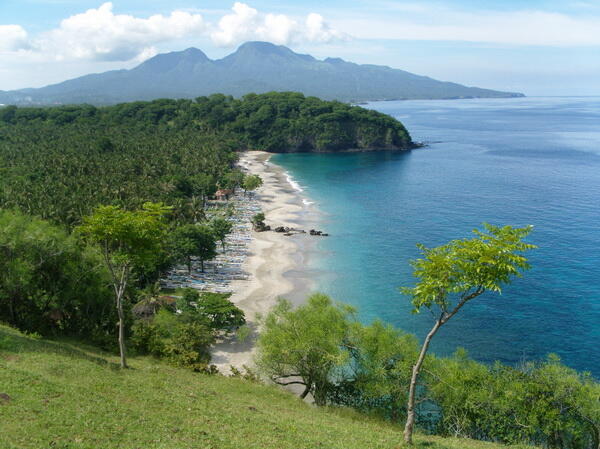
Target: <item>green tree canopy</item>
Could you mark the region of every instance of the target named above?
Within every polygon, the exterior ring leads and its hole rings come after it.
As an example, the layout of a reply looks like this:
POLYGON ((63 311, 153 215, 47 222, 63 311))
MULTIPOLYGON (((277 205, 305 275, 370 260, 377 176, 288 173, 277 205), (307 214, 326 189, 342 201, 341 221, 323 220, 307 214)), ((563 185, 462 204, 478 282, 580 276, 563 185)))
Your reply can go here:
POLYGON ((200 260, 201 266, 201 270, 204 271, 204 262, 213 258, 217 255, 216 248, 216 238, 212 228, 207 225, 202 225, 188 224, 177 228, 170 234, 170 245, 172 253, 176 260, 183 261, 187 264, 189 273, 191 273, 192 257, 196 257, 200 260))
POLYGON ((437 379, 428 386, 429 395, 443 411, 436 427, 439 434, 498 441, 508 444, 519 444, 528 443, 535 446, 553 448, 596 449, 600 441, 600 386, 589 374, 579 373, 561 364, 557 356, 551 355, 545 362, 527 362, 515 367, 503 365, 499 363, 490 366, 468 359, 465 351, 458 351, 452 358, 438 360, 433 370, 437 379))
POLYGON ((113 206, 102 206, 97 208, 92 215, 85 217, 81 226, 76 229, 85 239, 100 246, 105 263, 110 273, 115 294, 116 304, 119 320, 119 342, 121 357, 121 366, 126 369, 125 330, 125 317, 123 307, 124 296, 135 267, 146 267, 156 263, 157 256, 162 250, 166 228, 165 217, 171 210, 162 204, 145 203, 141 210, 129 211, 113 206))
POLYGON ((322 406, 325 402, 328 391, 331 387, 334 372, 344 366, 349 360, 349 353, 343 344, 349 332, 353 309, 348 306, 336 305, 328 296, 321 294, 312 294, 306 303, 294 310, 289 301, 280 300, 265 319, 263 329, 258 341, 258 350, 257 365, 275 382, 282 385, 300 384, 304 387, 303 398, 312 393, 316 403, 322 406))
POLYGON ((412 444, 412 435, 415 422, 415 398, 417 390, 417 379, 432 338, 442 326, 448 322, 467 303, 487 291, 498 292, 516 276, 520 276, 522 270, 528 269, 529 265, 523 253, 536 247, 522 241, 531 231, 533 227, 514 228, 510 226, 498 227, 484 223, 485 232, 474 230, 475 238, 454 240, 444 245, 434 248, 427 248, 423 245, 418 245, 424 256, 412 262, 414 276, 419 280, 414 287, 400 289, 403 293, 410 296, 416 313, 424 307, 431 310, 435 317, 434 326, 426 336, 418 359, 413 368, 407 407, 407 419, 404 436, 406 444, 412 444))
POLYGON ((0 210, 0 319, 24 330, 44 334, 73 334, 99 338, 112 334, 116 320, 116 315, 111 307, 106 306, 112 294, 107 286, 109 275, 96 248, 84 245, 61 228, 46 221, 16 212, 0 210))
POLYGON ((223 249, 225 249, 225 239, 231 232, 233 228, 233 223, 229 220, 222 217, 214 217, 210 222, 210 226, 216 239, 220 241, 223 249))
POLYGON ((202 316, 206 317, 213 328, 223 330, 240 327, 246 322, 244 312, 229 300, 230 294, 226 294, 206 292, 202 294, 197 302, 197 310, 202 316))
POLYGON ((244 178, 244 179, 242 186, 245 192, 252 191, 253 191, 260 187, 263 183, 262 178, 258 175, 249 175, 244 178))

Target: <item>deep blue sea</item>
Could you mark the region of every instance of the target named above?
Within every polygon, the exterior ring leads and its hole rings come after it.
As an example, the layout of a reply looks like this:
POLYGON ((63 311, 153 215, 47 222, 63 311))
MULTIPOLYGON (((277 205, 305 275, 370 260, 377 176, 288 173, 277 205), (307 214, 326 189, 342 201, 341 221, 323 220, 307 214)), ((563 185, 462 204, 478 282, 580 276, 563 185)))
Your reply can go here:
POLYGON ((323 255, 310 263, 322 273, 317 280, 319 290, 358 307, 361 320, 368 322, 378 317, 422 338, 433 323, 430 313, 412 314, 409 299, 399 294, 398 287, 414 283, 408 261, 419 256, 415 243, 436 246, 455 238, 466 237, 483 222, 521 226, 531 224, 535 227, 528 240, 540 248, 530 253, 532 269, 505 289, 501 295, 487 293, 466 306, 434 339, 433 351, 445 356, 459 347, 465 347, 473 358, 487 362, 498 360, 511 364, 543 358, 549 353, 557 353, 568 366, 600 376, 600 98, 527 98, 519 99, 377 102, 366 106, 401 119, 415 140, 429 142, 429 147, 404 153, 382 152, 343 154, 277 154, 271 161, 284 167, 303 188, 303 193, 324 213, 322 228, 333 235, 319 242, 323 255))

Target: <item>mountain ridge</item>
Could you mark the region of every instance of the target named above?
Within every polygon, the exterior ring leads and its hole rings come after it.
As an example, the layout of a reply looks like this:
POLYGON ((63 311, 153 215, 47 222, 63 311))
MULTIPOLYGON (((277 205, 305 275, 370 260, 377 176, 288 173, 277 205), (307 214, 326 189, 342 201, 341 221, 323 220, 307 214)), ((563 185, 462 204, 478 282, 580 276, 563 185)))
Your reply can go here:
POLYGON ((394 68, 370 64, 359 64, 332 57, 320 60, 310 55, 297 53, 287 47, 263 42, 245 42, 236 51, 220 59, 212 60, 202 51, 193 47, 180 51, 159 54, 128 70, 124 69, 86 75, 40 88, 29 88, 10 91, 0 91, 0 103, 23 105, 68 104, 79 103, 105 104, 162 98, 192 98, 218 93, 239 97, 249 93, 262 93, 272 91, 295 91, 329 100, 356 102, 380 100, 477 98, 501 98, 520 97, 524 94, 464 86, 456 83, 440 81, 394 68))

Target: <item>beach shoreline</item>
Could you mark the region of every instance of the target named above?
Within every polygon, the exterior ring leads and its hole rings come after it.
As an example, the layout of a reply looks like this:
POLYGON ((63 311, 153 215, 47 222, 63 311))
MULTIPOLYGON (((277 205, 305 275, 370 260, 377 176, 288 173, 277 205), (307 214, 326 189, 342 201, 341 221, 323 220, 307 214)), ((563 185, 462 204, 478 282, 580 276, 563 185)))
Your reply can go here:
MULTIPOLYGON (((224 375, 231 372, 231 365, 240 370, 245 366, 252 366, 256 339, 258 335, 258 322, 276 303, 278 298, 285 297, 296 303, 301 302, 315 287, 309 276, 303 277, 310 255, 314 255, 316 242, 321 237, 314 237, 307 234, 299 234, 288 236, 273 231, 259 232, 252 231, 252 239, 248 246, 248 255, 243 265, 243 271, 249 274, 249 281, 234 281, 232 285, 233 293, 230 300, 245 312, 248 326, 252 333, 242 342, 235 336, 223 338, 214 345, 212 353, 212 362, 224 375), (286 275, 291 272, 295 273, 293 279, 286 275)), ((293 228, 302 228, 314 221, 316 215, 315 210, 284 169, 268 161, 272 154, 259 151, 248 151, 240 155, 239 166, 249 173, 260 175, 264 185, 253 194, 266 217, 265 223, 273 227, 282 226, 293 228)))

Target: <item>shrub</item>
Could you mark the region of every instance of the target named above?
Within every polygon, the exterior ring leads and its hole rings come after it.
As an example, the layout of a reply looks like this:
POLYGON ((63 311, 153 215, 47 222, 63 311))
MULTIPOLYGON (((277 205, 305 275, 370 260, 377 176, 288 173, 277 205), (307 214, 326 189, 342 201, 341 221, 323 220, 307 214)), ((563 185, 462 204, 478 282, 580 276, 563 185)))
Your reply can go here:
POLYGON ((187 313, 192 312, 196 309, 196 305, 200 299, 200 295, 198 291, 192 288, 183 288, 181 296, 177 300, 176 305, 178 310, 183 313, 187 313))
POLYGON ((429 386, 429 393, 441 408, 442 416, 438 424, 437 433, 495 441, 512 444, 526 442, 530 444, 551 448, 589 449, 598 447, 600 427, 600 385, 588 375, 579 373, 561 364, 557 357, 551 356, 545 363, 529 363, 517 368, 506 366, 498 363, 491 367, 468 359, 463 350, 452 358, 439 361, 434 371, 439 381, 429 386))
POLYGON ((210 370, 208 365, 210 361, 210 347, 214 342, 214 332, 201 318, 194 321, 189 320, 190 316, 186 314, 175 314, 165 309, 161 309, 151 320, 138 320, 133 327, 133 335, 131 341, 135 349, 141 352, 167 359, 171 363, 178 366, 190 367, 196 371, 205 371, 210 370))
POLYGON ((210 351, 210 347, 214 341, 214 336, 211 329, 200 323, 178 323, 169 338, 165 340, 164 349, 165 355, 174 365, 190 367, 196 371, 206 371, 211 358, 210 351))

